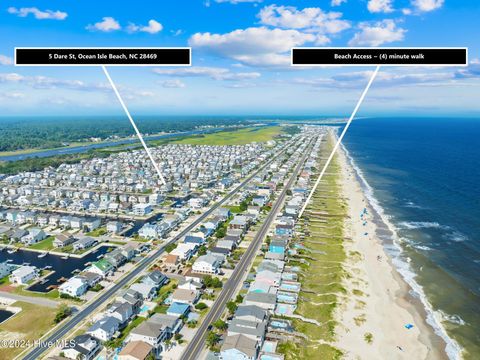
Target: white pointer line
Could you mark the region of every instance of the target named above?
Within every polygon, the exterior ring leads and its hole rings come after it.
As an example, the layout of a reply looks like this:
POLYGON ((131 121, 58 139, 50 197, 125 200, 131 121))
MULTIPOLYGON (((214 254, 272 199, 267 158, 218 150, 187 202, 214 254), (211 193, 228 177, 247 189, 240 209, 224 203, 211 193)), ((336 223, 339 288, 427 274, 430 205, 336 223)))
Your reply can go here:
POLYGON ((380 68, 378 65, 372 74, 368 83, 356 105, 340 136, 339 137, 334 147, 323 168, 307 198, 300 212, 298 217, 300 218, 303 214, 315 191, 319 184, 331 161, 350 125, 358 110, 366 95, 368 91, 380 68))
POLYGON ((165 185, 167 185, 158 165, 154 159, 142 136, 137 127, 131 115, 119 93, 114 83, 107 70, 106 66, 102 65, 102 68, 114 91, 121 105, 127 116, 137 135, 139 139, 151 161, 162 183, 165 185))

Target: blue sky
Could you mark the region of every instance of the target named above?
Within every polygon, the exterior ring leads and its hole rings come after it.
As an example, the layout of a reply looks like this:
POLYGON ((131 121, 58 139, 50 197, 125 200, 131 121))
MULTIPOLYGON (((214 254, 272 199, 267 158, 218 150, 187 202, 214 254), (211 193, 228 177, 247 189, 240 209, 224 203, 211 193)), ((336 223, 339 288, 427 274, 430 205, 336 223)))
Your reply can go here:
POLYGON ((189 68, 114 67, 109 71, 133 114, 151 114, 313 115, 344 116, 350 114, 373 68, 338 68, 294 69, 289 66, 289 48, 296 46, 469 46, 470 62, 469 68, 385 68, 379 73, 358 115, 362 116, 383 115, 445 115, 480 116, 480 38, 479 34, 480 2, 476 0, 330 0, 302 1, 234 0, 142 1, 137 3, 105 0, 99 1, 8 1, 3 1, 0 10, 0 105, 3 115, 89 115, 122 114, 121 109, 100 69, 89 67, 13 67, 12 60, 14 46, 191 46, 193 66, 189 68))

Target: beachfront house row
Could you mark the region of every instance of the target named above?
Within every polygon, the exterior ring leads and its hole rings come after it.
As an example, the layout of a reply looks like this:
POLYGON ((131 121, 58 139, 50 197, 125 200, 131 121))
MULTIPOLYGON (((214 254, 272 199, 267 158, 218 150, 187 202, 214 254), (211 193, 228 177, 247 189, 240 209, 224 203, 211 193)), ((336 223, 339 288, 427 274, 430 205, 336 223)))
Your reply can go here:
POLYGON ((90 335, 86 334, 82 334, 72 339, 73 341, 66 346, 66 347, 62 349, 63 355, 65 358, 75 360, 79 359, 86 360, 93 360, 101 348, 100 342, 95 338, 90 335))
POLYGON ((267 293, 258 293, 251 292, 247 293, 244 299, 244 303, 247 305, 255 305, 265 310, 272 311, 274 310, 276 303, 276 296, 275 294, 267 293))

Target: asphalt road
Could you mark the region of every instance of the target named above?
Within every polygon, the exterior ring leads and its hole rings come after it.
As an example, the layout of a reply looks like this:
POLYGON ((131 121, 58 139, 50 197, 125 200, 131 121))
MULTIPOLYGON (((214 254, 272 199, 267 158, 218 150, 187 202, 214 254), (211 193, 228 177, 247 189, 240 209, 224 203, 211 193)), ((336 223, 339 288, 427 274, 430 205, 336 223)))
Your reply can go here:
MULTIPOLYGON (((207 333, 211 324, 221 317, 228 301, 232 300, 237 288, 245 273, 249 270, 250 266, 266 236, 272 223, 283 206, 287 191, 292 186, 298 175, 310 151, 306 151, 299 162, 291 176, 287 184, 275 202, 270 212, 245 253, 235 268, 231 276, 224 285, 221 292, 204 319, 193 338, 188 345, 182 355, 181 360, 198 360, 204 347, 207 333)), ((313 145, 313 140, 310 140, 309 146, 313 145)))
MULTIPOLYGON (((166 243, 153 254, 141 260, 136 267, 112 287, 108 289, 91 303, 77 313, 71 318, 67 320, 52 333, 42 340, 42 343, 49 344, 53 344, 69 334, 70 331, 126 285, 132 281, 161 255, 162 255, 166 246, 177 241, 186 235, 208 217, 214 211, 222 205, 245 186, 246 184, 269 165, 291 145, 287 144, 271 159, 246 179, 234 189, 227 194, 224 198, 216 203, 196 220, 181 232, 166 243)), ((22 359, 29 360, 34 360, 39 359, 42 354, 50 348, 47 346, 40 346, 36 344, 28 354, 22 359)))

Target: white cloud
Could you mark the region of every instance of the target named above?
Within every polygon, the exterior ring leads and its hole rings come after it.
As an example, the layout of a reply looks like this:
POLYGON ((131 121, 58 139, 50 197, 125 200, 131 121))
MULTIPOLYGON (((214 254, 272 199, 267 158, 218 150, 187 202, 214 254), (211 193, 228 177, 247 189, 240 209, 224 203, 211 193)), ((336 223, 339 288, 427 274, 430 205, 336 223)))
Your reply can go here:
MULTIPOLYGON (((449 72, 408 73, 391 73, 386 71, 382 71, 377 74, 374 84, 375 87, 384 87, 418 85, 424 85, 435 86, 449 82, 454 82, 456 79, 456 74, 449 72)), ((330 77, 312 78, 298 78, 293 80, 294 84, 309 85, 313 87, 320 88, 352 89, 361 88, 365 86, 372 74, 372 71, 353 71, 355 72, 341 73, 330 77)))
POLYGON ((62 20, 66 19, 68 15, 66 12, 60 11, 45 10, 43 11, 35 7, 28 7, 20 8, 10 7, 6 10, 11 14, 14 14, 20 17, 27 17, 30 13, 37 19, 41 20, 48 19, 58 20, 62 20))
POLYGON ((189 44, 196 49, 204 50, 216 55, 232 59, 248 65, 272 66, 290 65, 290 57, 286 54, 292 47, 302 45, 308 42, 314 42, 316 39, 316 35, 304 33, 296 30, 271 29, 264 27, 252 27, 245 29, 239 29, 225 34, 197 33, 192 36, 189 40, 189 44))
POLYGON ((225 80, 234 81, 259 78, 261 74, 257 72, 231 72, 228 68, 212 67, 187 67, 183 68, 167 69, 157 68, 153 69, 153 72, 160 75, 172 76, 181 77, 208 77, 214 80, 225 80))
POLYGON ((471 60, 469 66, 456 71, 454 76, 458 79, 480 77, 480 59, 476 58, 471 60))
POLYGON ((348 1, 346 0, 333 0, 331 1, 331 5, 332 7, 336 6, 340 6, 342 3, 346 3, 348 1))
POLYGON ((172 80, 167 80, 162 82, 162 86, 166 88, 184 88, 186 87, 185 83, 178 79, 170 79, 172 80))
POLYGON ((11 83, 24 84, 37 89, 46 89, 63 88, 72 90, 89 91, 111 91, 110 85, 106 83, 86 83, 80 80, 67 80, 43 76, 42 75, 30 76, 26 76, 16 73, 0 73, 0 83, 11 83))
POLYGON ((148 21, 148 25, 146 26, 137 25, 132 23, 128 26, 127 30, 130 32, 146 32, 151 34, 155 34, 159 32, 163 29, 163 25, 155 20, 153 19, 152 19, 148 21))
POLYGON ((92 31, 96 31, 109 32, 122 29, 119 23, 119 22, 112 17, 104 17, 103 16, 102 21, 96 23, 92 25, 92 24, 87 25, 86 29, 92 31))
POLYGON ((393 11, 392 2, 392 0, 369 0, 367 6, 368 10, 372 13, 389 13, 393 11))
POLYGON ((13 63, 13 59, 10 57, 0 54, 0 64, 3 65, 12 65, 13 63))
POLYGON ((383 44, 403 40, 406 30, 397 26, 393 20, 385 19, 385 20, 373 23, 364 22, 359 24, 360 32, 357 32, 348 44, 351 46, 379 46, 383 44))
POLYGON ((415 8, 417 10, 421 12, 427 12, 435 10, 443 6, 444 2, 444 0, 412 0, 411 3, 415 8))
POLYGON ((283 6, 271 5, 263 8, 258 15, 262 24, 267 25, 284 28, 297 29, 309 29, 307 30, 327 34, 333 34, 338 33, 350 27, 350 22, 341 19, 343 14, 339 12, 325 12, 319 8, 305 8, 301 10, 291 6, 283 6))

